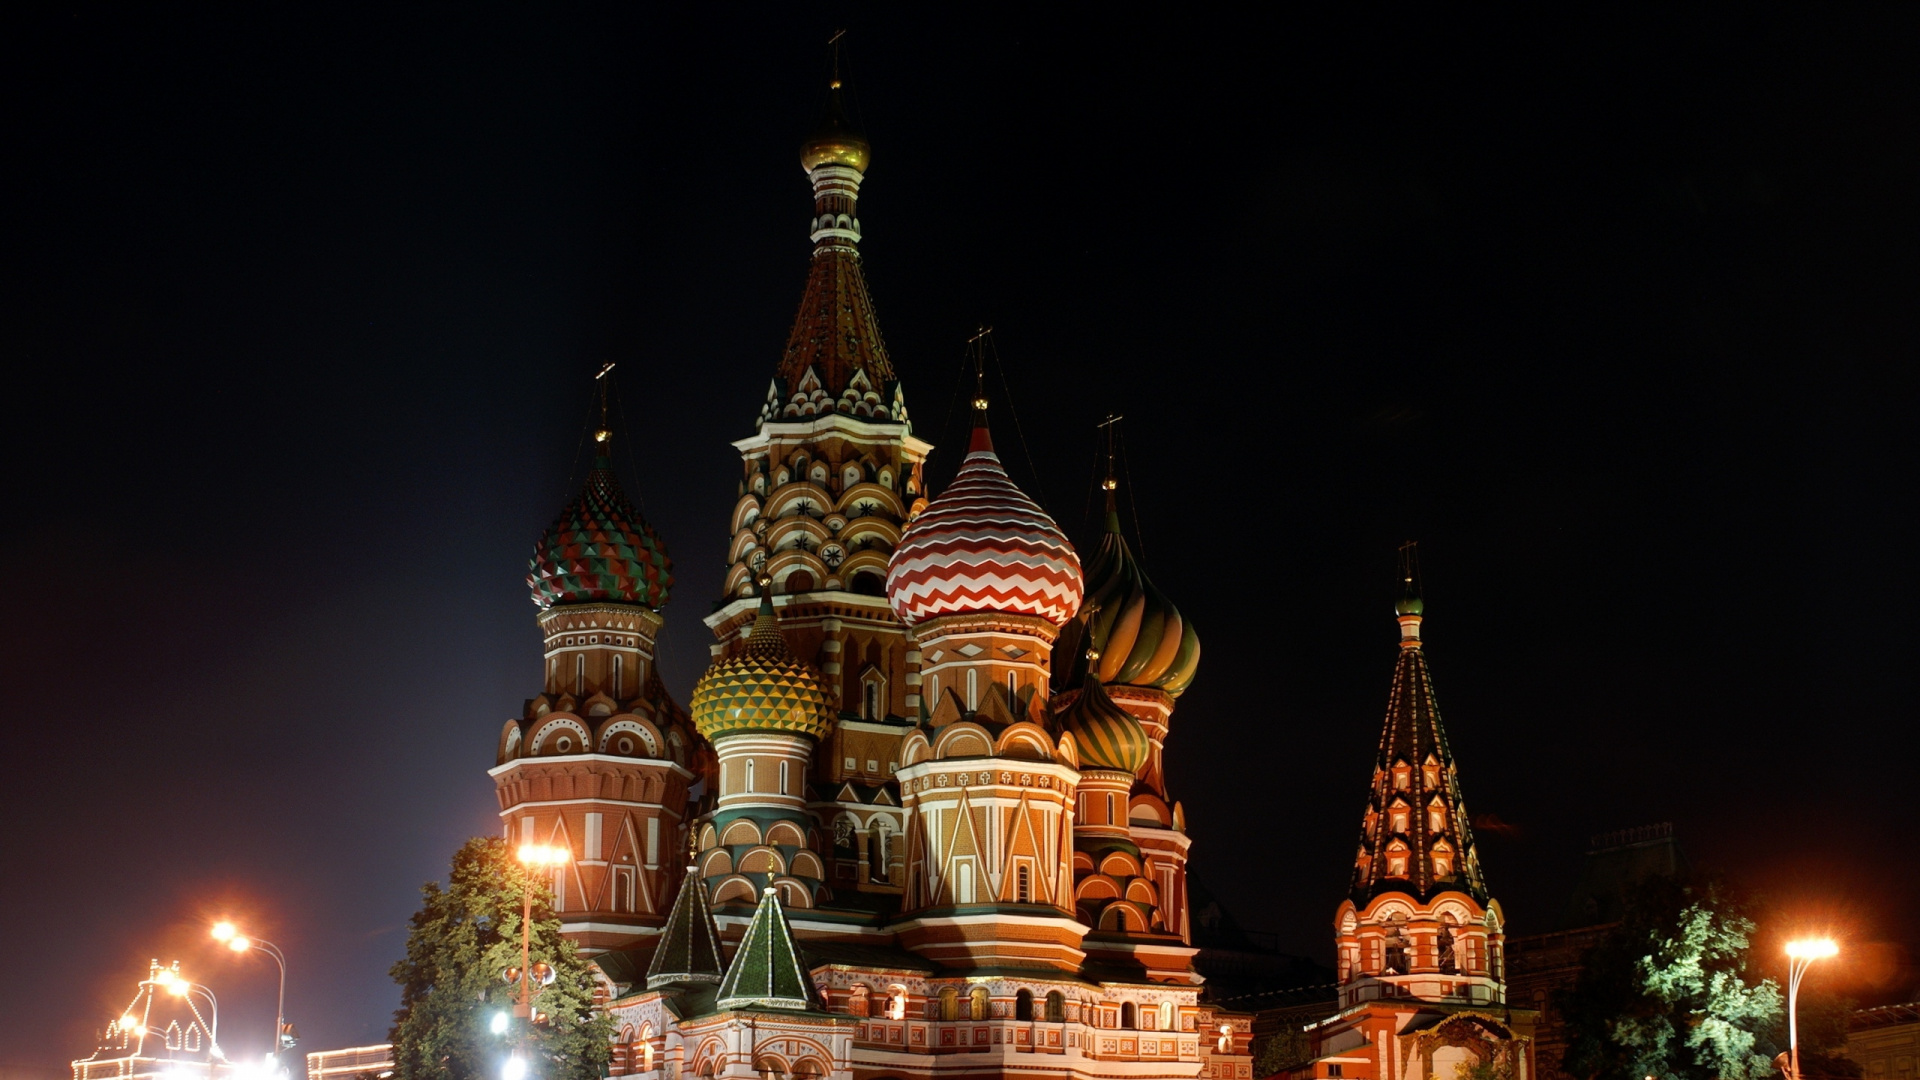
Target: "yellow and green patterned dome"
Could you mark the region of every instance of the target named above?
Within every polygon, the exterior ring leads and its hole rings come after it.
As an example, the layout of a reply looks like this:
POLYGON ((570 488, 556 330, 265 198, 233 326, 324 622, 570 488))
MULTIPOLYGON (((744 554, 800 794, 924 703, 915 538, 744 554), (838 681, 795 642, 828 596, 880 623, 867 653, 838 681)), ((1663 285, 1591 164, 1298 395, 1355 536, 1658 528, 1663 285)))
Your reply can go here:
POLYGON ((1137 719, 1113 702, 1096 676, 1088 676, 1079 694, 1060 716, 1062 727, 1073 736, 1078 750, 1081 767, 1138 773, 1148 760, 1151 746, 1148 735, 1137 719))
POLYGON ((759 614, 742 653, 713 663, 697 683, 691 698, 691 715, 696 728, 707 741, 744 732, 790 732, 822 738, 832 729, 828 698, 818 672, 794 656, 779 628, 769 589, 763 585, 759 614))
POLYGON ((1064 628, 1053 655, 1075 657, 1056 671, 1056 687, 1070 687, 1090 676, 1109 684, 1155 689, 1177 698, 1188 688, 1197 672, 1201 647, 1195 627, 1143 573, 1121 534, 1118 517, 1109 494, 1106 534, 1086 571, 1086 601, 1078 618, 1064 628), (1084 651, 1090 643, 1099 655, 1090 659, 1084 651))

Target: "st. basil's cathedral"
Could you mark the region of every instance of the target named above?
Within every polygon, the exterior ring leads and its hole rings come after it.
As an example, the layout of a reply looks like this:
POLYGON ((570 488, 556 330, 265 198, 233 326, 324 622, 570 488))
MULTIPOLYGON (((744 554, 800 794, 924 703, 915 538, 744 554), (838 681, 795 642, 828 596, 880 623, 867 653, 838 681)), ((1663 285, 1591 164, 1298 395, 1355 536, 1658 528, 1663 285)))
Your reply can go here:
MULTIPOLYGON (((564 932, 592 962, 603 1005, 616 1020, 613 1075, 760 1080, 802 1077, 1254 1077, 1249 1015, 1208 999, 1187 910, 1188 821, 1161 768, 1179 699, 1199 670, 1200 635, 1149 578, 1122 537, 1109 480, 1106 528, 1090 561, 1001 467, 983 394, 957 478, 942 492, 928 490, 925 464, 934 447, 917 437, 863 277, 857 204, 871 149, 845 118, 836 79, 826 120, 800 151, 813 192, 812 257, 799 310, 752 429, 733 442, 741 460, 723 596, 710 615, 712 661, 682 708, 655 672, 655 648, 673 581, 666 545, 620 489, 604 422, 584 488, 539 539, 528 577, 544 642, 544 688, 499 733, 493 777, 508 840, 564 846, 572 855, 551 881, 564 932)), ((1291 1071, 1298 1080, 1532 1080, 1532 1013, 1505 1005, 1502 909, 1488 894, 1421 646, 1422 602, 1410 592, 1397 609, 1402 639, 1349 889, 1335 913, 1338 1009, 1309 1028, 1313 1060, 1291 1071)))

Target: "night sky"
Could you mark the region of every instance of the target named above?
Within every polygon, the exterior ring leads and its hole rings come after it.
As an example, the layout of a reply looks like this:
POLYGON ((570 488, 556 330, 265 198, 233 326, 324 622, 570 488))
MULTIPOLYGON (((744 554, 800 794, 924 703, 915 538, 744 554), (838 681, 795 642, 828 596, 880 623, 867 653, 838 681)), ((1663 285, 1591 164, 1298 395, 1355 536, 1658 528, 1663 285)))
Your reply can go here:
POLYGON ((1195 878, 1283 948, 1327 960, 1395 655, 1395 546, 1421 541, 1430 658, 1470 809, 1512 826, 1481 831, 1485 871, 1517 934, 1554 928, 1591 833, 1671 820, 1693 862, 1765 893, 1772 923, 1837 928, 1856 963, 1832 969, 1867 1000, 1911 995, 1915 928, 1914 446, 1920 88, 1917 9, 1722 13, 1357 14, 1348 22, 1228 23, 1177 6, 1136 24, 812 8, 776 18, 743 6, 700 25, 633 16, 487 20, 464 10, 301 14, 274 4, 144 23, 102 8, 64 6, 12 25, 5 42, 4 530, 4 917, 15 991, 0 1018, 0 1075, 62 1075, 158 956, 218 990, 229 1049, 263 1050, 272 1009, 270 966, 214 951, 205 922, 228 913, 287 950, 303 1051, 383 1040, 408 913, 464 837, 497 832, 490 768, 498 726, 539 686, 539 640, 523 580, 531 542, 571 493, 594 371, 618 361, 624 479, 677 560, 661 668, 682 702, 704 663, 739 461, 803 286, 811 199, 795 150, 822 103, 827 35, 848 26, 847 67, 875 154, 861 203, 868 280, 937 484, 957 467, 964 338, 989 323, 1004 363, 995 432, 1012 473, 1090 551, 1097 419, 1124 413, 1126 525, 1151 576, 1200 627, 1205 659, 1174 718, 1167 767, 1195 838, 1195 878))

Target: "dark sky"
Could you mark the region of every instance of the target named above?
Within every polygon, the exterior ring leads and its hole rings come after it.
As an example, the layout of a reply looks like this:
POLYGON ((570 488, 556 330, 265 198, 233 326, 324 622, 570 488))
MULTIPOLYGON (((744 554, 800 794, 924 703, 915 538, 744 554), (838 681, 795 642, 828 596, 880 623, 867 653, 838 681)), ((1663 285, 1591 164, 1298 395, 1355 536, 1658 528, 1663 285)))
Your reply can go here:
POLYGON ((5 46, 4 559, 5 880, 0 899, 18 989, 0 1021, 0 1072, 53 1076, 123 1004, 149 956, 173 959, 221 993, 229 1046, 254 1051, 271 1015, 268 969, 206 948, 205 919, 232 912, 292 957, 289 1009, 311 1049, 383 1039, 407 914, 463 837, 494 831, 493 735, 537 686, 539 643, 522 579, 530 542, 565 500, 593 371, 618 360, 635 490, 678 562, 662 667, 682 700, 704 661, 737 465, 804 281, 810 201, 795 149, 820 104, 827 33, 849 26, 849 67, 875 154, 861 206, 869 277, 918 432, 938 443, 936 478, 955 467, 950 411, 966 333, 992 323, 1011 393, 999 434, 1013 473, 1086 545, 1095 420, 1122 412, 1145 565, 1201 630, 1206 657, 1174 720, 1168 771, 1196 838, 1194 870, 1249 925, 1326 958, 1394 658, 1394 546, 1422 541, 1430 654, 1470 807, 1515 827, 1483 835, 1486 872, 1517 933, 1553 928, 1590 833, 1672 820, 1693 860, 1767 892, 1777 922, 1835 923, 1856 944, 1915 941, 1914 452, 1920 77, 1916 10, 1354 15, 1347 22, 1235 23, 1176 6, 1135 24, 811 8, 776 20, 745 6, 697 26, 638 16, 526 19, 260 6, 158 22, 66 5, 11 26, 5 46))

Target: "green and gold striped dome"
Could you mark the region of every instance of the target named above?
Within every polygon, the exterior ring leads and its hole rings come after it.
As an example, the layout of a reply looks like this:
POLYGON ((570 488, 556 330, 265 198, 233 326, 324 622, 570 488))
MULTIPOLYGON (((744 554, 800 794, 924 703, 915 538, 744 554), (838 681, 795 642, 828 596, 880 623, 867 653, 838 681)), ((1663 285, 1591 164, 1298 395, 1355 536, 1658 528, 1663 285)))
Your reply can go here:
POLYGON ((1097 677, 1089 676, 1080 693, 1060 717, 1062 725, 1075 739, 1081 767, 1137 773, 1147 761, 1150 751, 1149 737, 1138 720, 1115 704, 1106 693, 1097 677))
POLYGON ((795 658, 780 630, 768 590, 763 586, 759 613, 745 647, 739 655, 713 663, 696 684, 690 701, 694 726, 708 741, 743 732, 792 732, 822 738, 832 729, 827 696, 817 671, 795 658))
POLYGON ((1156 689, 1176 698, 1190 685, 1197 671, 1201 647, 1195 628, 1144 574, 1120 533, 1118 515, 1109 503, 1106 534, 1086 571, 1086 599, 1079 618, 1064 628, 1053 655, 1075 657, 1073 662, 1058 669, 1055 686, 1070 687, 1089 675, 1109 684, 1156 689), (1088 643, 1100 654, 1091 660, 1084 654, 1088 643))

